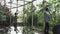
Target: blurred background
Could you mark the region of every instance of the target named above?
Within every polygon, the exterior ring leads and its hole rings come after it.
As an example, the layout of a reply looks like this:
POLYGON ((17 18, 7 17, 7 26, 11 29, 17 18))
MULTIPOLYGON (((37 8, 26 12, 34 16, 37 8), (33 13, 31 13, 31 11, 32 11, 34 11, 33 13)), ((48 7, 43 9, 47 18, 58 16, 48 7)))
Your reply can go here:
MULTIPOLYGON (((53 34, 52 29, 54 25, 60 24, 60 0, 0 0, 0 30, 1 34, 44 34, 45 23, 44 18, 45 7, 48 7, 48 13, 49 11, 48 15, 50 16, 50 20, 48 21, 49 23, 49 34, 53 34), (16 27, 17 27, 16 32, 15 29, 16 27), (15 25, 16 25, 16 26, 15 26, 15 25)), ((48 19, 49 19, 49 18, 48 17, 48 19)), ((47 19, 46 18, 46 20, 47 20, 47 19)))

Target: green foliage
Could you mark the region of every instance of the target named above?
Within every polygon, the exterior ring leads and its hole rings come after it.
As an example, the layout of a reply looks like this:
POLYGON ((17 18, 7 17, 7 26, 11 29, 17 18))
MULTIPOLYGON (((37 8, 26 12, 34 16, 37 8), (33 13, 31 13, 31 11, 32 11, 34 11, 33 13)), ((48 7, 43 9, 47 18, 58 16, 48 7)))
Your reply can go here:
MULTIPOLYGON (((38 21, 38 16, 35 14, 33 14, 33 25, 36 25, 38 21)), ((32 25, 32 15, 31 13, 28 17, 27 22, 28 20, 28 24, 32 25)))

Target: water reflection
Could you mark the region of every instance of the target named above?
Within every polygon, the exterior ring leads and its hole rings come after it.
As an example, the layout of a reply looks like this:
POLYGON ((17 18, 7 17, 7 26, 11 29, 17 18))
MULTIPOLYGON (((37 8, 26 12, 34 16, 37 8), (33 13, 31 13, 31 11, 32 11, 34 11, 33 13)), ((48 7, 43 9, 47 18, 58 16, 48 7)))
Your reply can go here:
POLYGON ((36 32, 35 32, 35 34, 40 34, 36 32))
MULTIPOLYGON (((18 25, 17 29, 18 27, 18 33, 17 34, 22 34, 23 28, 24 27, 19 27, 18 25)), ((16 32, 14 31, 14 27, 12 25, 11 30, 11 34, 16 34, 16 32)))
MULTIPOLYGON (((18 33, 17 34, 24 34, 22 33, 27 34, 32 34, 32 33, 29 29, 25 29, 24 28, 25 32, 23 32, 23 27, 18 26, 17 29, 18 29, 18 33)), ((12 25, 11 29, 11 33, 9 34, 16 34, 16 32, 14 31, 14 27, 12 25)), ((39 34, 37 32, 33 32, 35 34, 39 34)))

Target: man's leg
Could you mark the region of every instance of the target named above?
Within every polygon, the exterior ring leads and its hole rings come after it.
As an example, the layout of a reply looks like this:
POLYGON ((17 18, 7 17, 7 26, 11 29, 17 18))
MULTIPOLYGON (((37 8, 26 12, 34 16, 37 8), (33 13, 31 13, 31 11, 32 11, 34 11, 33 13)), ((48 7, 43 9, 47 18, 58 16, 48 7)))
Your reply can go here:
POLYGON ((49 34, 49 25, 47 21, 45 24, 44 34, 49 34))

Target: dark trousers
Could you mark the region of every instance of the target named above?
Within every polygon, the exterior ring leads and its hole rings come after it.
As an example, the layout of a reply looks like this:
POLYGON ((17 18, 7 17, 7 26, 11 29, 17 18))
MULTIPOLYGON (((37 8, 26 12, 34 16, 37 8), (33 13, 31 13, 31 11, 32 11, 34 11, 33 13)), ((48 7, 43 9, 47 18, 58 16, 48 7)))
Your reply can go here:
POLYGON ((45 22, 44 34, 49 34, 49 23, 47 22, 45 22))
POLYGON ((17 29, 17 23, 14 23, 14 31, 18 30, 17 29))

